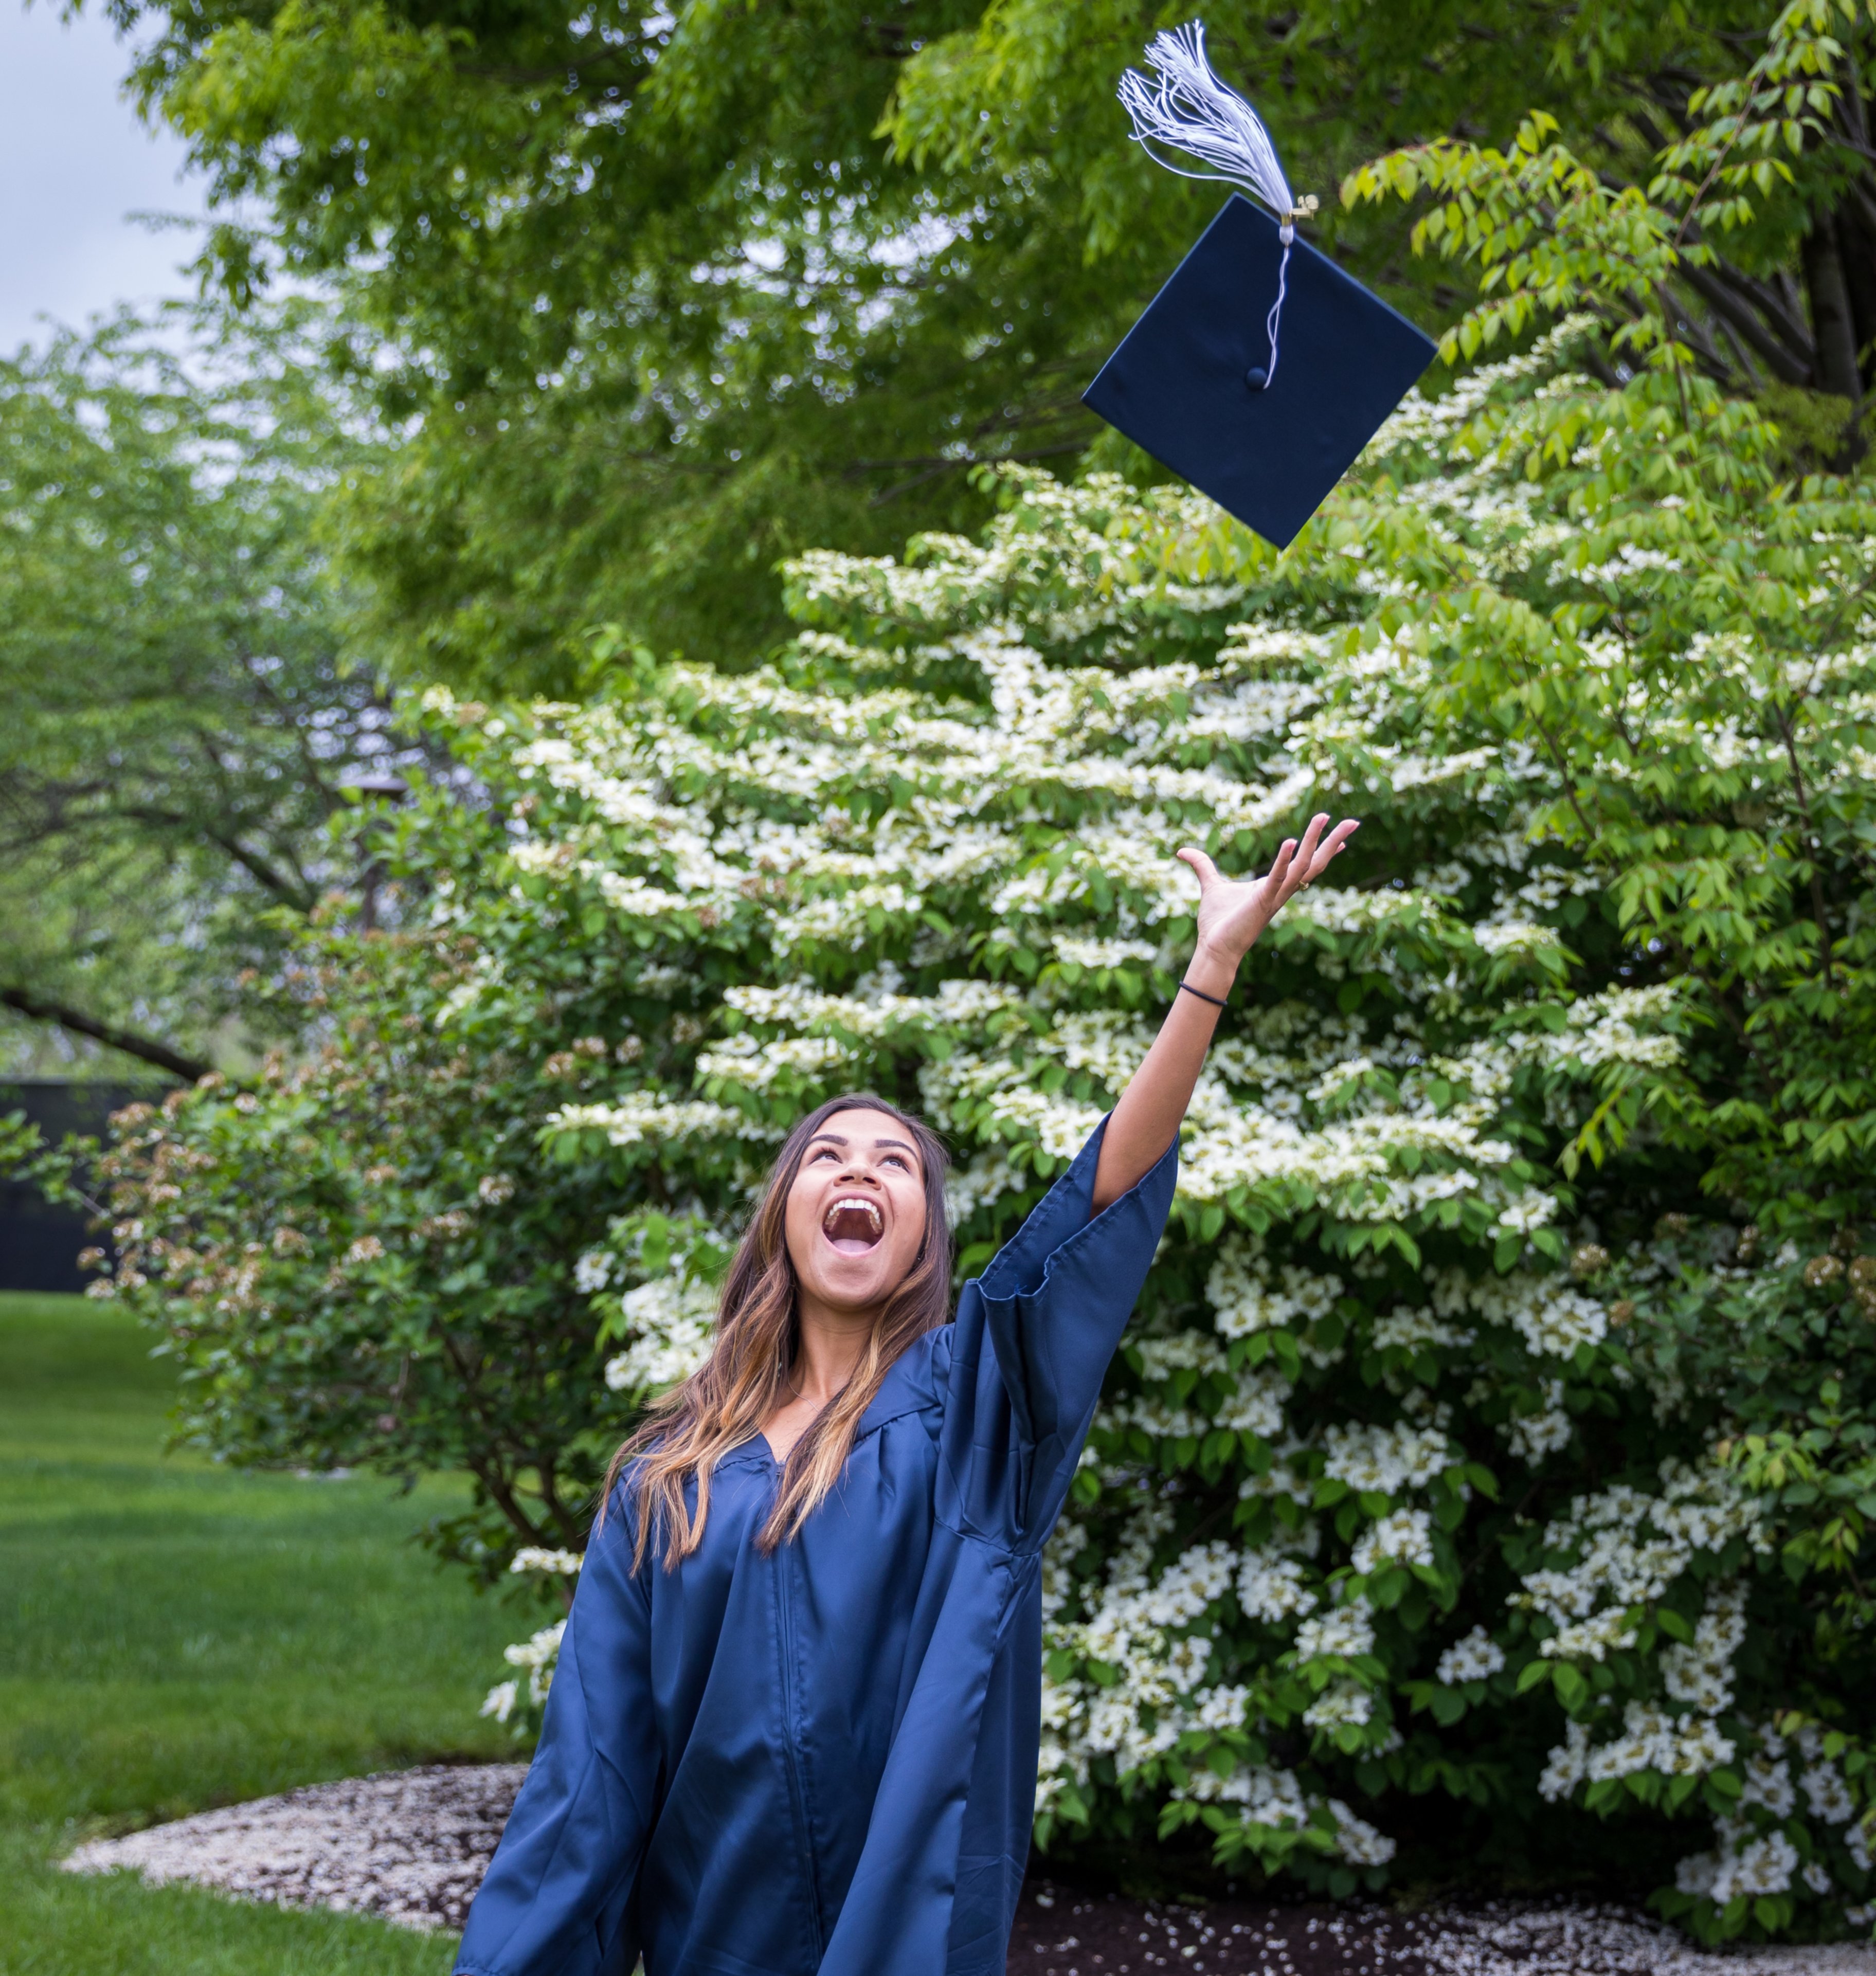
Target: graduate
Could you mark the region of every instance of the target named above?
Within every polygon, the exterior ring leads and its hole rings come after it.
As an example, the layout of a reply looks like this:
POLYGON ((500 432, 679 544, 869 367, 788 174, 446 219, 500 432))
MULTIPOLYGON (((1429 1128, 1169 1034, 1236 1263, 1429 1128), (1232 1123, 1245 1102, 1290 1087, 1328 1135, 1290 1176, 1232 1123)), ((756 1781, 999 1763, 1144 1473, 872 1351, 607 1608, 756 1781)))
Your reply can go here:
POLYGON ((832 1100, 800 1123, 783 1145, 725 1282, 709 1361, 662 1401, 615 1461, 564 1635, 537 1754, 466 1927, 457 1976, 628 1976, 637 1959, 661 1976, 1001 1976, 1030 1843, 1038 1754, 1041 1648, 1040 1554, 1066 1500, 1108 1366, 1150 1266, 1174 1192, 1179 1130, 1241 960, 1284 903, 1325 870, 1357 826, 1318 815, 1258 880, 1229 880, 1198 849, 1179 853, 1199 882, 1195 950, 1156 1040, 1109 1117, 948 1318, 951 1256, 939 1141, 924 1124, 871 1095, 832 1100))

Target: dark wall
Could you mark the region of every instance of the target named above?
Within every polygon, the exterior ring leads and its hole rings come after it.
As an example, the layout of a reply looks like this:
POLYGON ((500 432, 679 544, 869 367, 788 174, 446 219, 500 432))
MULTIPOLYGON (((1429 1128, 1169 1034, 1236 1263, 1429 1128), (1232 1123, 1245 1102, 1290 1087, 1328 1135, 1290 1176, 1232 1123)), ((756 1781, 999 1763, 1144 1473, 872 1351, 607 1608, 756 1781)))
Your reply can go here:
MULTIPOLYGON (((89 1230, 84 1214, 50 1205, 36 1189, 22 1182, 0 1181, 0 1289, 76 1293, 96 1279, 78 1270, 75 1258, 85 1246, 108 1246, 99 1233, 89 1230)), ((134 1099, 153 1095, 150 1086, 52 1080, 0 1081, 0 1117, 22 1111, 48 1144, 56 1146, 68 1131, 103 1136, 110 1113, 134 1099)))

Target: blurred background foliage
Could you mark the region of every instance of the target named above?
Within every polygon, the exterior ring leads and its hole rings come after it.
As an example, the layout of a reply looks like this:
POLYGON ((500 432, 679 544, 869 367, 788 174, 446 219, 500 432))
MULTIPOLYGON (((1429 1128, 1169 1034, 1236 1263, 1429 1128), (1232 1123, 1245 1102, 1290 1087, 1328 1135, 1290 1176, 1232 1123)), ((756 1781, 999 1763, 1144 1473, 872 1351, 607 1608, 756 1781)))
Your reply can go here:
MULTIPOLYGON (((15 1019, 186 1077, 252 1041, 235 1010, 243 972, 278 966, 283 923, 308 911, 334 870, 326 825, 346 807, 344 788, 396 761, 387 693, 376 670, 348 655, 341 623, 345 595, 315 538, 321 504, 373 439, 317 361, 319 312, 292 304, 235 318, 210 311, 142 321, 129 315, 0 364, 0 1003, 15 1019)), ((61 1055, 21 1038, 27 1066, 52 1068, 61 1055)))
MULTIPOLYGON (((268 1039, 232 1013, 243 969, 275 965, 282 921, 371 868, 340 792, 397 773, 387 714, 401 680, 496 696, 603 693, 629 651, 742 669, 776 648, 788 629, 780 563, 816 546, 882 555, 927 530, 974 532, 991 516, 985 463, 1117 467, 1138 484, 1164 476, 1080 408, 1078 394, 1216 206, 1216 191, 1155 169, 1128 140, 1113 84, 1168 12, 1110 1, 659 7, 223 0, 172 8, 112 0, 137 101, 185 137, 223 203, 183 357, 174 324, 120 321, 18 356, 0 377, 0 674, 20 718, 0 739, 0 1016, 12 1065, 54 1069, 120 1046, 168 1070, 249 1063, 268 1039)), ((1876 183, 1866 111, 1876 41, 1861 0, 1660 4, 1232 0, 1206 14, 1214 59, 1268 116, 1296 187, 1320 193, 1320 242, 1431 328, 1456 322, 1481 272, 1504 278, 1538 227, 1596 198, 1642 199, 1667 219, 1609 328, 1654 309, 1710 379, 1775 413, 1792 468, 1857 463, 1876 331, 1876 183), (1410 166, 1386 186, 1347 176, 1390 147, 1504 145, 1533 114, 1583 181, 1531 185, 1517 224, 1429 226, 1480 190, 1410 166)), ((1565 280, 1500 324, 1515 340, 1582 292, 1565 280)), ((1587 358, 1614 384, 1637 359, 1615 340, 1587 358)))
MULTIPOLYGON (((988 516, 968 469, 984 460, 1123 461, 1078 395, 1218 203, 1216 191, 1159 171, 1128 140, 1114 86, 1154 30, 1182 15, 1127 0, 813 0, 789 8, 697 0, 668 9, 604 1, 206 0, 183 8, 112 0, 113 17, 144 37, 134 78, 143 103, 185 136, 229 208, 206 257, 211 281, 242 299, 279 274, 336 284, 350 311, 344 350, 404 437, 348 480, 335 538, 362 592, 374 646, 389 663, 472 691, 568 693, 588 677, 583 632, 605 619, 661 653, 744 664, 784 630, 776 562, 816 545, 885 553, 920 529, 975 527, 988 516)), ((1295 187, 1323 196, 1320 237, 1357 272, 1426 318, 1455 313, 1463 291, 1410 252, 1400 212, 1338 211, 1330 194, 1349 170, 1380 151, 1444 137, 1502 143, 1537 109, 1607 183, 1645 186, 1670 155, 1749 95, 1775 14, 1762 0, 1225 0, 1205 12, 1215 62, 1268 117, 1295 187)), ((1757 209, 1710 264, 1677 275, 1675 301, 1702 364, 1739 390, 1779 392, 1833 451, 1864 392, 1876 324, 1876 182, 1864 101, 1872 48, 1866 25, 1836 0, 1805 0, 1789 14, 1846 42, 1827 71, 1841 91, 1801 130, 1802 103, 1761 105, 1792 138, 1780 174, 1749 143, 1733 160, 1764 168, 1757 209)))

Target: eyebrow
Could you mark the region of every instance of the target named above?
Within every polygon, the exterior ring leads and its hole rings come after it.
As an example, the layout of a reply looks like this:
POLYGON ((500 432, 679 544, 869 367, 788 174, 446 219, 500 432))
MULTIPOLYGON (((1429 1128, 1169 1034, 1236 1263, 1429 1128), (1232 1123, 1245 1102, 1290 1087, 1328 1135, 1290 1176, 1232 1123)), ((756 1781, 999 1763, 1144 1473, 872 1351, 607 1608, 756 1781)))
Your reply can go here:
MULTIPOLYGON (((810 1146, 822 1143, 831 1144, 844 1150, 852 1143, 844 1136, 826 1132, 818 1132, 809 1142, 810 1146)), ((895 1147, 917 1155, 917 1149, 905 1141, 892 1138, 879 1138, 873 1142, 875 1150, 886 1147, 895 1147)))

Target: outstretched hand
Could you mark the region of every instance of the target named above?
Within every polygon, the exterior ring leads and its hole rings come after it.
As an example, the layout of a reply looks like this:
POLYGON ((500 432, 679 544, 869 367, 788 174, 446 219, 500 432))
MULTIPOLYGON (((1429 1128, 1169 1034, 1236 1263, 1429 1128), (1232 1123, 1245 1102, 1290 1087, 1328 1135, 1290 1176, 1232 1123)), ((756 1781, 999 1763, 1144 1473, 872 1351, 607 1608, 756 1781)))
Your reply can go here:
POLYGON ((1324 812, 1312 818, 1301 841, 1286 838, 1264 876, 1238 881, 1223 876, 1205 851, 1191 846, 1176 853, 1196 874, 1202 889, 1197 916, 1197 946, 1222 958, 1233 970, 1281 908, 1295 894, 1322 874, 1360 826, 1356 821, 1344 820, 1324 835, 1330 818, 1324 812))
POLYGON ((1195 871, 1201 886, 1195 950, 1180 985, 1193 993, 1176 993, 1158 1036, 1116 1103, 1106 1125, 1093 1182, 1093 1205, 1098 1212, 1136 1184, 1171 1145, 1191 1100, 1215 1028, 1244 955, 1286 902, 1325 871, 1359 826, 1347 819, 1324 834, 1330 818, 1318 813, 1298 840, 1285 840, 1265 875, 1242 881, 1225 878, 1205 851, 1188 846, 1176 855, 1195 871))
POLYGON ((1325 871, 1359 825, 1347 819, 1324 835, 1330 818, 1320 813, 1311 820, 1301 841, 1286 840, 1264 877, 1241 881, 1223 877, 1205 851, 1189 847, 1176 854, 1194 870, 1201 885, 1195 950, 1181 983, 1193 993, 1176 993, 1158 1036, 1106 1121, 1091 1198, 1097 1213, 1135 1185, 1167 1151, 1189 1107, 1217 1021, 1244 955, 1290 897, 1325 871))

